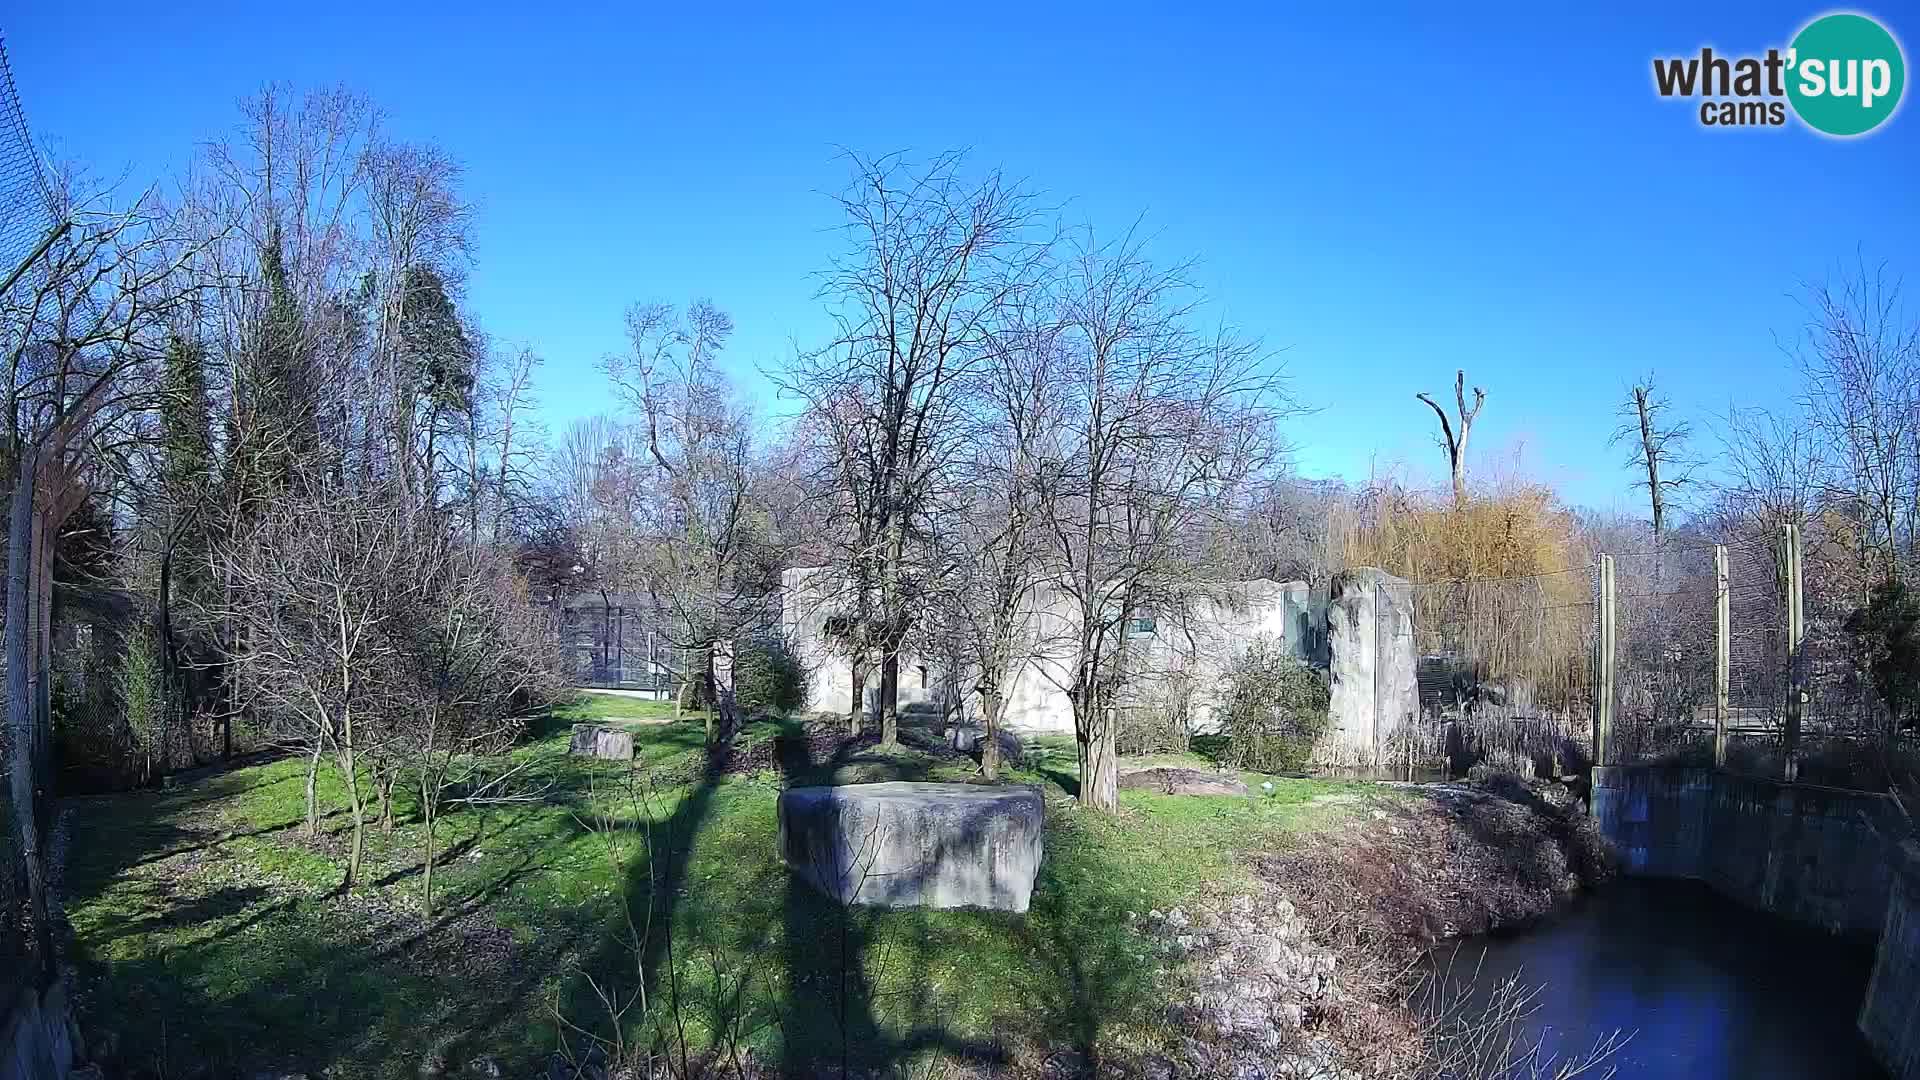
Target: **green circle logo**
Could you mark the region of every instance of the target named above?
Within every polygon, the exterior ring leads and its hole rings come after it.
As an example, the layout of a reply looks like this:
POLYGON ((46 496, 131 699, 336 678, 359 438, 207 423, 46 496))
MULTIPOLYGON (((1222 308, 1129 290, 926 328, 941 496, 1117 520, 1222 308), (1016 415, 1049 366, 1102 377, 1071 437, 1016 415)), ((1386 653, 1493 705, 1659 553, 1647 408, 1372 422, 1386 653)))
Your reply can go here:
POLYGON ((1848 137, 1864 134, 1887 120, 1897 108, 1904 88, 1905 65, 1902 50, 1890 32, 1873 19, 1854 13, 1835 13, 1819 17, 1802 29, 1792 42, 1788 56, 1789 73, 1787 95, 1796 114, 1811 128, 1831 136, 1848 137))

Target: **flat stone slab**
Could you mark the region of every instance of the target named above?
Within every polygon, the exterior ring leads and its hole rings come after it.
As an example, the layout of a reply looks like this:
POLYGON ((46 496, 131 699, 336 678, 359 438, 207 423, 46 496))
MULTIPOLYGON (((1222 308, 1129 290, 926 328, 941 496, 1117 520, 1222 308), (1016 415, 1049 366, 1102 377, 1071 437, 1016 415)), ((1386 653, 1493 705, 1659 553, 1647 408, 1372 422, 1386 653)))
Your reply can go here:
POLYGON ((1038 787, 898 782, 788 789, 779 796, 778 811, 781 854, 786 867, 818 890, 845 903, 893 907, 977 907, 1025 913, 1043 853, 1044 803, 1038 787))
POLYGON ((1117 786, 1122 789, 1145 790, 1163 794, 1186 795, 1250 796, 1250 791, 1236 775, 1179 767, 1147 767, 1124 772, 1118 777, 1117 786))
POLYGON ((587 756, 610 760, 628 761, 634 757, 633 733, 599 725, 581 723, 571 727, 569 753, 578 756, 587 756))

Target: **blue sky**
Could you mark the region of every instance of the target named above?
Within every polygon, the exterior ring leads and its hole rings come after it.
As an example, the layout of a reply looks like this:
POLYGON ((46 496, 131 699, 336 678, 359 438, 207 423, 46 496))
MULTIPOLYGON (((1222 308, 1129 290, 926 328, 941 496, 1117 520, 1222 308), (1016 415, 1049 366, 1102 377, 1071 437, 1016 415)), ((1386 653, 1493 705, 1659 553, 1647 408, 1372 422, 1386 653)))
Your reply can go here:
MULTIPOLYGON (((536 345, 549 360, 542 396, 554 423, 609 406, 593 362, 621 344, 621 312, 632 300, 711 297, 737 320, 732 359, 744 384, 826 330, 811 278, 835 243, 827 198, 846 175, 836 151, 971 149, 974 162, 1025 177, 1078 221, 1116 232, 1143 215, 1156 256, 1194 259, 1218 317, 1278 348, 1300 396, 1320 410, 1289 427, 1304 474, 1364 477, 1375 462, 1437 472, 1431 416, 1412 394, 1448 390, 1456 366, 1489 392, 1474 456, 1504 459, 1523 445, 1527 468, 1587 506, 1630 506, 1629 475, 1605 442, 1624 383, 1651 369, 1683 413, 1706 420, 1732 403, 1778 403, 1790 395, 1790 366, 1775 343, 1801 322, 1792 290, 1861 256, 1909 274, 1920 315, 1920 117, 1910 103, 1874 136, 1843 143, 1801 129, 1706 131, 1688 104, 1654 96, 1651 57, 1782 46, 1821 6, 1663 4, 1555 15, 1516 6, 1440 14, 1435 6, 958 5, 816 6, 804 13, 748 7, 423 6, 345 3, 251 6, 35 3, 0 22, 36 136, 101 169, 143 179, 178 167, 199 141, 232 128, 235 102, 270 80, 354 86, 376 98, 400 135, 437 141, 463 162, 478 215, 470 302, 494 335, 536 345)), ((1886 5, 1878 13, 1913 55, 1920 18, 1886 5)))

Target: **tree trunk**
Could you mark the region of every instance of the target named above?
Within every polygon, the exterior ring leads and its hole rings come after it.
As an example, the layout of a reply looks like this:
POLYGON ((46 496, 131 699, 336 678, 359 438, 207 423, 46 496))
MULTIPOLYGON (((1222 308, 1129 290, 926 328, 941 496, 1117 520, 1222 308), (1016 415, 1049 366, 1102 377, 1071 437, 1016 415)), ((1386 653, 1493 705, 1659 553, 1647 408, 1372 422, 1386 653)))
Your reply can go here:
POLYGON ((351 891, 358 881, 363 849, 365 826, 365 809, 356 774, 356 764, 349 735, 346 748, 338 754, 337 764, 345 778, 352 824, 352 831, 347 866, 341 891, 351 891))
POLYGON ((1080 774, 1078 799, 1081 805, 1104 812, 1118 812, 1117 777, 1117 754, 1114 725, 1098 695, 1082 689, 1075 694, 1074 705, 1078 742, 1080 774))
POLYGON ((317 775, 324 746, 324 739, 316 732, 314 747, 308 763, 305 782, 306 815, 305 832, 306 837, 311 839, 317 836, 319 819, 317 797, 317 775))
POLYGON ((882 659, 879 700, 881 731, 880 746, 890 748, 898 745, 898 726, 897 709, 899 684, 899 660, 897 650, 889 653, 882 659))
POLYGON ((9 758, 9 786, 16 831, 25 873, 30 927, 43 959, 51 956, 45 871, 40 852, 40 832, 37 815, 41 785, 36 770, 34 704, 29 687, 30 653, 29 614, 31 603, 30 571, 36 448, 25 448, 22 453, 10 507, 5 623, 9 727, 14 751, 9 758))
MULTIPOLYGON (((1649 390, 1636 385, 1633 390, 1638 417, 1643 456, 1647 473, 1653 534, 1656 550, 1663 535, 1665 511, 1664 498, 1659 476, 1659 455, 1650 413, 1649 390)), ((1656 573, 1659 565, 1656 561, 1656 573)))
POLYGON ((1000 716, 1004 705, 997 689, 986 689, 982 695, 982 723, 984 743, 981 755, 982 772, 988 781, 997 780, 1000 763, 1000 749, 998 737, 1000 725, 1000 716))
POLYGON ((850 706, 848 715, 849 727, 849 737, 858 738, 862 732, 865 709, 865 693, 868 670, 868 660, 863 650, 852 658, 851 669, 851 685, 850 706))
POLYGON ((393 790, 397 777, 394 770, 390 770, 378 781, 379 809, 383 835, 391 835, 394 829, 393 790))
POLYGON ((423 772, 421 783, 421 810, 423 821, 423 842, 422 908, 424 917, 430 919, 433 911, 432 879, 435 854, 434 844, 437 819, 437 793, 423 772))
POLYGON ((35 513, 31 527, 29 583, 33 611, 28 624, 32 634, 30 688, 34 733, 32 750, 36 757, 35 765, 40 782, 37 786, 40 812, 36 819, 45 841, 52 821, 50 796, 53 771, 51 701, 51 587, 52 583, 50 525, 44 508, 35 513))
MULTIPOLYGON (((706 649, 708 678, 712 697, 712 715, 716 718, 718 743, 725 744, 731 742, 737 730, 738 718, 734 687, 733 644, 727 640, 709 641, 706 649)), ((715 738, 714 726, 710 724, 710 739, 715 738)))

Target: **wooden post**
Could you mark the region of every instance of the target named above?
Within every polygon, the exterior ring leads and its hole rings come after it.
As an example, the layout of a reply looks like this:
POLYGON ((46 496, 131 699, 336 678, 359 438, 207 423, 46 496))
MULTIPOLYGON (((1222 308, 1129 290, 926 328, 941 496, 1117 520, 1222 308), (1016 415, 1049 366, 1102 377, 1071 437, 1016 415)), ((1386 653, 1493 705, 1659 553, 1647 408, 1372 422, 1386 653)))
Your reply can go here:
POLYGON ((1614 710, 1615 641, 1614 564, 1611 555, 1601 555, 1600 560, 1600 578, 1597 611, 1599 625, 1595 644, 1593 725, 1592 736, 1595 765, 1608 765, 1614 710))
POLYGON ((1729 714, 1730 653, 1730 598, 1727 549, 1724 545, 1715 545, 1716 588, 1715 732, 1714 741, 1714 761, 1717 768, 1726 766, 1729 714))
POLYGON ((1805 632, 1802 589, 1801 542, 1797 525, 1789 523, 1783 526, 1782 557, 1786 588, 1786 635, 1788 678, 1784 746, 1785 754, 1784 777, 1788 782, 1797 781, 1804 706, 1806 701, 1804 643, 1805 632))

